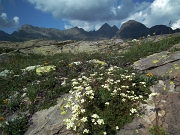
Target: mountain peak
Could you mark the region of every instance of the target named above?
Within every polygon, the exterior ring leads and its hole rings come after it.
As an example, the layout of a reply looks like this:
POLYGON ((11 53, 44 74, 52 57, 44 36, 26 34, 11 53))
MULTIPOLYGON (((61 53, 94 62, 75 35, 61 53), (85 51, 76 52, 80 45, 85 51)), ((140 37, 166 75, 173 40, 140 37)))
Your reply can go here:
POLYGON ((102 25, 99 30, 104 30, 107 29, 105 30, 111 29, 111 26, 108 24, 106 23, 102 25))
POLYGON ((142 36, 147 32, 148 28, 143 24, 134 20, 130 20, 122 24, 121 28, 119 29, 121 30, 118 30, 116 35, 118 35, 118 38, 124 38, 129 39, 127 38, 131 38, 135 39, 133 38, 138 38, 142 36))

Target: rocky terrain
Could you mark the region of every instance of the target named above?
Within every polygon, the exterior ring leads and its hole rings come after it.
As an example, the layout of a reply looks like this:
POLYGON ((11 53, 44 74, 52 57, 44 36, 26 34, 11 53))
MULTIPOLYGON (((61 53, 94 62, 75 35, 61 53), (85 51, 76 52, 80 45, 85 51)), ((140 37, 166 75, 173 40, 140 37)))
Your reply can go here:
POLYGON ((37 39, 52 40, 64 41, 65 40, 73 40, 82 41, 80 40, 87 41, 93 41, 109 39, 113 38, 114 39, 118 38, 125 39, 132 39, 136 38, 137 39, 141 37, 147 37, 147 35, 151 35, 151 36, 155 35, 166 34, 172 34, 178 32, 180 32, 180 29, 172 30, 171 28, 164 25, 157 25, 150 28, 148 28, 143 24, 133 20, 131 20, 121 25, 123 26, 119 29, 115 26, 110 26, 106 23, 102 25, 100 29, 96 31, 90 31, 88 32, 81 28, 76 27, 65 30, 61 30, 52 28, 42 28, 26 24, 27 25, 24 25, 16 31, 15 30, 12 34, 8 34, 2 31, 0 31, 0 40, 3 41, 24 41, 37 39))
MULTIPOLYGON (((170 52, 175 48, 180 48, 180 43, 175 45, 171 48, 169 50, 151 55, 134 62, 131 66, 139 72, 153 73, 151 74, 155 75, 159 75, 163 77, 158 83, 150 88, 152 92, 155 92, 159 94, 153 101, 146 104, 142 104, 145 113, 142 118, 135 118, 132 123, 125 125, 125 127, 116 134, 119 135, 133 135, 137 134, 142 135, 150 135, 149 129, 153 124, 157 124, 163 127, 167 131, 168 135, 179 135, 180 133, 180 73, 180 51, 170 52)), ((116 37, 117 38, 95 41, 82 41, 68 40, 64 41, 50 40, 41 40, 39 39, 21 42, 10 42, 0 41, 0 47, 14 49, 14 51, 10 51, 9 54, 16 52, 25 54, 32 53, 46 55, 52 55, 64 52, 78 53, 81 52, 105 52, 116 51, 117 53, 121 53, 131 47, 134 43, 139 41, 125 41, 116 37)), ((69 117, 70 113, 69 111, 65 116, 60 115, 60 111, 59 107, 63 104, 62 98, 70 96, 68 94, 64 94, 59 98, 57 100, 57 105, 37 112, 31 117, 32 124, 24 135, 73 135, 70 131, 66 130, 62 122, 65 117, 69 117)), ((150 40, 155 42, 160 39, 171 37, 176 35, 160 35, 154 36, 144 39, 144 43, 145 42, 150 40)), ((0 61, 8 59, 8 53, 4 53, 0 55, 0 61)), ((120 35, 127 26, 123 26, 119 33, 120 35)), ((140 27, 144 28, 148 30, 145 26, 141 26, 140 24, 136 24, 140 27)))
MULTIPOLYGON (((8 47, 6 48, 17 49, 14 51, 17 51, 25 54, 28 53, 40 54, 47 55, 52 55, 60 53, 65 53, 69 52, 73 53, 86 52, 102 52, 115 51, 119 53, 120 53, 126 50, 134 44, 134 42, 138 42, 138 40, 136 41, 130 40, 126 42, 123 41, 125 40, 119 39, 114 39, 94 41, 82 41, 68 40, 64 41, 50 40, 44 40, 38 39, 36 40, 32 40, 21 42, 16 42, 0 41, 0 47, 8 47)), ((151 36, 151 37, 144 39, 142 39, 143 42, 152 41, 156 42, 157 41, 164 39, 171 35, 172 36, 178 35, 176 34, 165 34, 163 35, 151 36)))

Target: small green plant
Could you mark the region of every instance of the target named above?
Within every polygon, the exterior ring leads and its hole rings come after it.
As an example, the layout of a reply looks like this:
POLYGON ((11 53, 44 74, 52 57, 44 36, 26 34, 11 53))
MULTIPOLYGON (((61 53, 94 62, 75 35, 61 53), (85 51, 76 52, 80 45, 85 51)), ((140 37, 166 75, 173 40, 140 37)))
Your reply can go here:
POLYGON ((15 119, 7 121, 3 123, 2 124, 0 128, 3 134, 6 135, 23 135, 27 129, 28 127, 28 121, 26 117, 24 115, 23 117, 19 117, 15 119))
POLYGON ((168 134, 163 128, 163 127, 155 125, 152 125, 154 126, 150 128, 149 132, 153 135, 168 135, 168 134))

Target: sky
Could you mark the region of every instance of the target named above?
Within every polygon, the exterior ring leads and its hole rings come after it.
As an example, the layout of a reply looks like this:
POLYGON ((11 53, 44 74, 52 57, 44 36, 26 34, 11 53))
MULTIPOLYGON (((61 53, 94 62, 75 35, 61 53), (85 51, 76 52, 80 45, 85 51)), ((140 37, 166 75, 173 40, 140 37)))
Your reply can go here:
POLYGON ((78 26, 76 27, 82 28, 87 31, 98 30, 105 22, 112 26, 115 25, 120 29, 121 25, 129 20, 135 20, 145 25, 150 28, 155 25, 165 25, 169 26, 174 29, 180 28, 180 0, 0 0, 0 29, 10 34, 15 31, 22 27, 24 24, 28 24, 39 27, 52 28, 56 28, 62 30, 67 29, 78 26))

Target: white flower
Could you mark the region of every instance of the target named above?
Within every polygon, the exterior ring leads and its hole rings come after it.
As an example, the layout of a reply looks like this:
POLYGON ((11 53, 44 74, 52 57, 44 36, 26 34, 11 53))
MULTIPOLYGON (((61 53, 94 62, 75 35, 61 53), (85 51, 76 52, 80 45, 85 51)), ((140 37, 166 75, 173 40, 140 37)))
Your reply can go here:
POLYGON ((105 105, 109 105, 109 102, 106 102, 105 105))
POLYGON ((77 80, 75 79, 70 80, 73 82, 74 82, 77 80))
POLYGON ((6 121, 5 124, 8 125, 9 125, 8 121, 6 121))
POLYGON ((84 113, 85 111, 85 109, 81 109, 81 113, 84 113))
POLYGON ((95 118, 99 118, 100 117, 96 114, 93 114, 91 117, 95 118))
POLYGON ((86 122, 87 121, 87 117, 83 117, 81 120, 81 121, 86 122))
POLYGON ((89 133, 89 130, 88 129, 84 129, 83 134, 85 133, 89 133))
POLYGON ((79 83, 77 82, 73 82, 72 85, 73 86, 77 85, 79 83))
POLYGON ((152 93, 148 96, 150 97, 157 96, 159 94, 157 93, 152 93))
POLYGON ((86 101, 83 99, 81 99, 81 103, 84 103, 86 101))
POLYGON ((95 120, 95 119, 91 119, 91 120, 94 124, 95 120))
POLYGON ((104 120, 102 119, 98 119, 97 122, 99 125, 104 124, 104 120))
POLYGON ((85 76, 82 76, 83 79, 87 80, 89 79, 85 76))
POLYGON ((79 80, 81 83, 82 79, 83 78, 78 78, 78 82, 79 80))
POLYGON ((121 88, 126 88, 126 86, 121 86, 121 88))
POLYGON ((70 107, 70 104, 68 103, 63 107, 68 108, 70 107))
POLYGON ((76 126, 74 126, 73 130, 76 131, 76 126))
POLYGON ((90 91, 86 91, 85 94, 88 95, 93 95, 93 90, 88 90, 90 91))
POLYGON ((83 62, 78 61, 76 62, 72 62, 71 64, 79 65, 83 62))
POLYGON ((116 126, 116 130, 120 129, 118 128, 120 127, 116 126))
POLYGON ((127 100, 124 98, 123 97, 122 102, 125 102, 127 100))
POLYGON ((80 106, 79 105, 75 105, 73 106, 72 107, 72 111, 73 109, 72 113, 74 113, 79 110, 80 106))
POLYGON ((90 74, 90 77, 93 77, 97 74, 90 74))
POLYGON ((117 93, 117 90, 116 89, 112 92, 117 93))
POLYGON ((93 96, 88 97, 91 99, 92 99, 95 97, 93 96))
POLYGON ((129 111, 131 111, 131 113, 136 113, 137 111, 137 110, 133 108, 129 111))
POLYGON ((89 86, 84 89, 88 91, 92 89, 91 86, 89 86))
POLYGON ((120 82, 120 80, 116 80, 116 82, 120 82))
POLYGON ((132 86, 135 86, 136 84, 137 83, 132 83, 132 86))
POLYGON ((73 127, 74 123, 71 121, 70 120, 67 124, 66 128, 69 129, 73 127))
POLYGON ((103 131, 103 135, 106 135, 108 133, 104 132, 103 131))
POLYGON ((146 84, 146 82, 140 82, 140 84, 146 84))

